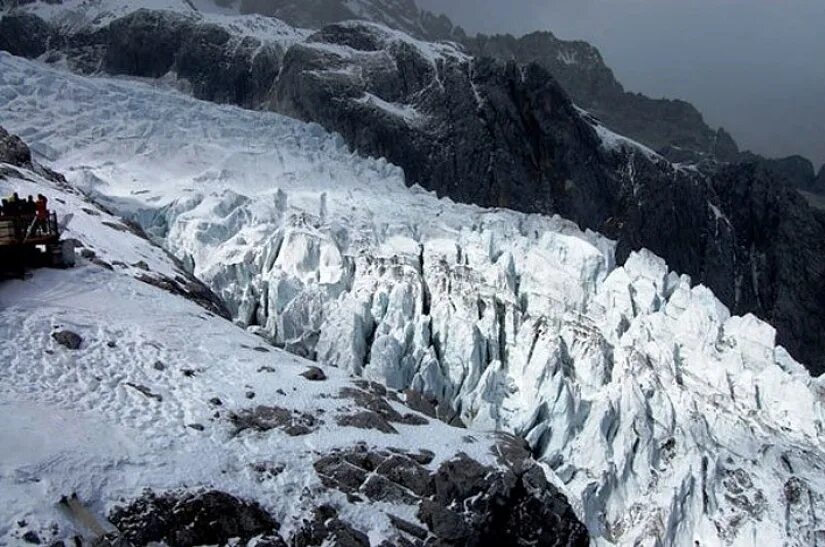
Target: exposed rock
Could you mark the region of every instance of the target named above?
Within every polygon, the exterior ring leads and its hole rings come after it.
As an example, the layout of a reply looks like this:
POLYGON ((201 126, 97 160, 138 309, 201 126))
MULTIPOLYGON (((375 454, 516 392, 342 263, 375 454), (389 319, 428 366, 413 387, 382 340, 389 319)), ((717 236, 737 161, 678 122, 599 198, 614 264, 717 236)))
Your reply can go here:
POLYGON ((305 520, 302 526, 290 539, 290 544, 294 547, 304 547, 328 545, 334 545, 340 547, 370 547, 369 537, 338 518, 338 513, 333 507, 325 505, 316 509, 312 520, 305 520))
POLYGON ((52 333, 52 338, 59 344, 70 350, 78 350, 82 346, 83 340, 81 336, 74 332, 67 330, 52 333))
POLYGON ((318 367, 313 366, 310 367, 304 372, 300 375, 308 380, 313 381, 326 381, 327 377, 323 370, 318 367))
POLYGON ((225 318, 229 318, 229 314, 220 300, 216 295, 201 282, 190 276, 186 278, 179 276, 174 279, 158 274, 148 274, 144 273, 137 276, 138 280, 176 295, 181 296, 199 305, 209 311, 225 318))
POLYGON ((356 6, 343 0, 240 0, 240 13, 254 13, 282 19, 293 25, 304 28, 319 28, 328 24, 355 19, 365 19, 407 32, 426 39, 441 40, 451 40, 460 39, 466 36, 462 28, 455 26, 445 15, 437 15, 418 8, 413 0, 397 0, 390 2, 379 0, 362 0, 356 6))
POLYGON ((193 547, 201 545, 226 545, 230 539, 237 538, 244 542, 261 535, 275 535, 280 525, 256 503, 244 501, 220 491, 191 492, 172 492, 160 495, 148 491, 125 507, 117 507, 111 512, 109 519, 127 539, 136 545, 145 545, 152 542, 163 542, 176 547, 193 547))
POLYGON ((535 32, 519 38, 509 35, 479 36, 466 42, 471 51, 477 54, 505 60, 514 59, 521 63, 537 63, 549 72, 571 96, 577 104, 588 110, 613 130, 645 144, 655 150, 670 148, 676 151, 689 151, 693 158, 703 155, 731 162, 738 156, 738 147, 727 131, 710 129, 693 105, 681 100, 653 99, 637 93, 626 92, 604 61, 598 49, 586 42, 560 40, 550 32, 535 32))
POLYGON ((230 413, 229 419, 235 427, 235 435, 249 429, 264 432, 274 429, 280 429, 290 436, 300 436, 308 434, 317 429, 321 422, 311 414, 289 410, 280 407, 259 405, 253 409, 246 409, 230 413))
POLYGON ((127 382, 123 384, 139 392, 148 398, 156 400, 158 402, 163 402, 163 397, 159 394, 154 393, 151 389, 146 386, 133 383, 127 382))
MULTIPOLYGON (((28 147, 18 136, 9 134, 3 127, 0 127, 0 163, 6 163, 20 167, 31 165, 31 154, 28 147)), ((0 36, 2 36, 2 19, 0 19, 0 36)))
POLYGON ((336 417, 336 424, 343 427, 353 427, 361 429, 373 429, 390 434, 397 434, 398 432, 384 417, 377 413, 369 410, 365 410, 349 414, 343 414, 336 417))
POLYGON ((486 467, 463 454, 441 465, 436 472, 431 472, 414 461, 409 454, 395 454, 359 445, 347 451, 337 451, 316 461, 315 469, 324 484, 351 495, 361 493, 371 500, 402 504, 419 504, 418 517, 428 529, 395 517, 390 519, 399 531, 420 540, 429 535, 440 545, 587 545, 589 540, 585 528, 575 520, 575 516, 562 496, 545 479, 543 470, 531 459, 528 451, 514 440, 503 439, 501 448, 503 468, 486 467))
POLYGON ((30 530, 24 533, 22 537, 23 541, 30 544, 40 545, 42 543, 39 535, 35 532, 30 530))

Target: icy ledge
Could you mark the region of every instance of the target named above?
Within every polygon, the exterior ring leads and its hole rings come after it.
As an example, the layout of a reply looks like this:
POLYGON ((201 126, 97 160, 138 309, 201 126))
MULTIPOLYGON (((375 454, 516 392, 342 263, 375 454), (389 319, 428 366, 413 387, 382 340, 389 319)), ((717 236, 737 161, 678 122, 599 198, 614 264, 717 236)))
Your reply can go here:
POLYGON ((616 268, 611 242, 562 220, 459 205, 404 186, 401 171, 384 163, 354 156, 334 137, 315 127, 277 116, 209 104, 130 82, 75 77, 0 54, 0 108, 5 122, 74 182, 140 222, 224 298, 238 320, 290 350, 397 387, 411 386, 452 404, 473 428, 496 427, 526 436, 539 456, 552 466, 596 541, 626 545, 754 545, 815 545, 823 542, 823 491, 822 386, 775 345, 773 328, 751 317, 733 318, 711 293, 670 272, 661 260, 643 251, 616 268))

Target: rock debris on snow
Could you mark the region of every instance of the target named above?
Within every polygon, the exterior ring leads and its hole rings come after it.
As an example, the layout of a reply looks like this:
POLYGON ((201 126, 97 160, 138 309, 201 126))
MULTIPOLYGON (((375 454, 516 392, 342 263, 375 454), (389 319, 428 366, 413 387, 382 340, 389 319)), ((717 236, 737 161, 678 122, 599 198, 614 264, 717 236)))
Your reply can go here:
POLYGON ((63 330, 52 334, 52 338, 59 344, 70 350, 79 350, 83 342, 82 337, 76 333, 68 330, 63 330))

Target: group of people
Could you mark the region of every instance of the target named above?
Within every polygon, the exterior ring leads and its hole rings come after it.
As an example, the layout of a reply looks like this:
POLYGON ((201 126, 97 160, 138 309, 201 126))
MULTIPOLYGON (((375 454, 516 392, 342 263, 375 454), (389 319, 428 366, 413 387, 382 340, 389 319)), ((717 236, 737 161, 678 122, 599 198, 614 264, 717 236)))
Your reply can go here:
POLYGON ((2 200, 0 207, 0 220, 23 220, 30 228, 30 230, 36 230, 41 233, 48 233, 48 219, 49 215, 47 198, 41 194, 38 194, 36 199, 31 195, 25 200, 21 199, 16 192, 11 196, 2 200))

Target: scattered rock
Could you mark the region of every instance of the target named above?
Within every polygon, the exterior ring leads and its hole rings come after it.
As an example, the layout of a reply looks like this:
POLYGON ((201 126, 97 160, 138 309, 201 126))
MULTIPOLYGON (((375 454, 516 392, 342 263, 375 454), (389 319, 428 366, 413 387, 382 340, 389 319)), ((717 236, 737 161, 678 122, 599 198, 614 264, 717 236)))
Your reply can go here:
POLYGON ((262 346, 259 346, 252 348, 254 351, 262 353, 268 353, 271 351, 267 348, 262 346))
POLYGON ((285 466, 282 464, 275 464, 268 462, 262 462, 260 463, 251 464, 252 470, 259 475, 261 481, 275 478, 285 470, 285 466))
POLYGON ((142 385, 126 382, 125 385, 134 389, 138 391, 148 398, 154 399, 159 402, 164 401, 161 395, 153 393, 150 388, 142 385))
POLYGON ((96 258, 96 252, 91 249, 85 248, 84 248, 80 250, 80 255, 82 258, 90 260, 96 258))
POLYGON ((59 344, 70 350, 77 350, 81 347, 83 340, 81 336, 74 332, 67 330, 52 333, 52 338, 59 344))
POLYGON ((39 536, 36 532, 32 531, 28 531, 23 534, 22 538, 26 543, 39 545, 41 544, 41 540, 39 536))
POLYGON ((303 547, 327 545, 333 545, 337 547, 370 547, 369 538, 364 533, 354 529, 353 527, 339 519, 337 511, 329 505, 323 505, 314 511, 314 518, 310 521, 305 520, 302 526, 290 539, 290 544, 294 547, 303 547))
POLYGON ((194 377, 196 373, 194 370, 190 369, 186 368, 188 369, 182 369, 181 371, 184 376, 189 378, 194 377))
POLYGON ((191 423, 193 424, 188 424, 187 427, 197 431, 204 431, 205 429, 203 425, 196 423, 191 423))
POLYGON ((150 271, 150 269, 148 265, 145 261, 141 260, 141 261, 134 263, 132 266, 139 269, 146 271, 150 271))
POLYGON ((209 399, 209 404, 213 406, 222 406, 223 404, 222 400, 221 399, 217 397, 212 397, 214 398, 209 399))
POLYGON ((310 381, 326 381, 327 377, 323 370, 315 366, 311 366, 305 371, 300 375, 310 381))
POLYGON ((427 530, 415 524, 390 514, 387 514, 392 524, 399 530, 420 540, 424 540, 428 534, 427 530))
POLYGON ((250 400, 255 398, 256 396, 255 392, 251 391, 247 391, 245 394, 245 397, 250 400))
POLYGON ((166 368, 165 364, 161 361, 157 361, 153 364, 153 368, 158 371, 164 371, 166 368))
POLYGON ((306 435, 317 429, 322 422, 309 413, 292 412, 284 408, 273 406, 266 406, 260 405, 252 409, 246 409, 230 414, 229 418, 235 427, 236 435, 248 429, 264 432, 274 429, 280 429, 290 436, 299 436, 306 435))
POLYGON ((350 414, 340 415, 336 417, 336 423, 341 426, 346 427, 353 427, 361 429, 375 429, 384 433, 393 434, 399 433, 389 422, 378 413, 369 410, 365 410, 350 414))
POLYGON ((266 365, 262 366, 258 369, 258 373, 275 373, 276 369, 275 368, 270 366, 266 365))
POLYGON ((114 271, 114 267, 109 263, 101 259, 96 257, 93 257, 89 259, 92 263, 98 266, 111 271, 114 271))
POLYGON ((117 347, 117 343, 114 341, 111 341, 107 342, 107 347, 110 348, 115 348, 117 347))
POLYGON ((256 537, 264 535, 276 537, 280 525, 256 503, 243 501, 224 492, 212 491, 194 493, 184 492, 169 493, 159 496, 148 490, 143 496, 125 507, 116 507, 111 513, 109 519, 120 531, 124 537, 135 545, 145 545, 152 542, 161 542, 178 547, 192 547, 202 545, 227 545, 231 539, 236 538, 243 544, 256 537))

